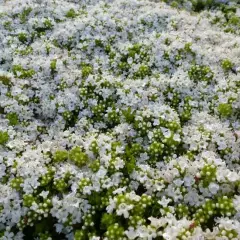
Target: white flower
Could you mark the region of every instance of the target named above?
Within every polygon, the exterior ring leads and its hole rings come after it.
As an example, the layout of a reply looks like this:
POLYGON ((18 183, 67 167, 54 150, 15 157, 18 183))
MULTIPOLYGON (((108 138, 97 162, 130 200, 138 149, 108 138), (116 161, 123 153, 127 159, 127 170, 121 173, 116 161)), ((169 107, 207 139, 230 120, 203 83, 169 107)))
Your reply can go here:
POLYGON ((168 223, 168 219, 166 218, 161 218, 159 219, 152 217, 147 218, 151 221, 151 225, 157 229, 164 226, 168 223))
POLYGON ((123 215, 124 217, 125 218, 129 218, 129 212, 132 208, 133 209, 134 206, 131 204, 121 203, 118 207, 117 212, 116 210, 117 215, 123 215))
POLYGON ((89 195, 90 195, 92 190, 93 190, 93 187, 91 186, 85 186, 83 189, 83 193, 89 195))
POLYGON ((116 204, 115 200, 111 198, 109 201, 109 204, 106 209, 108 213, 112 213, 116 206, 116 204))
MULTIPOLYGON (((150 240, 159 237, 168 240, 176 240, 184 230, 187 239, 224 239, 224 228, 235 232, 240 236, 240 206, 238 183, 240 179, 239 171, 240 141, 240 123, 238 114, 240 107, 239 82, 240 66, 240 29, 235 23, 240 14, 239 5, 236 0, 227 4, 232 8, 226 19, 225 7, 216 7, 214 3, 210 6, 203 0, 204 10, 193 14, 195 0, 176 1, 181 11, 161 1, 135 0, 60 0, 56 1, 40 0, 0 0, 0 64, 0 233, 3 229, 3 239, 23 239, 28 224, 33 228, 34 222, 23 224, 33 214, 35 221, 42 221, 43 217, 55 218, 57 231, 67 239, 74 240, 75 225, 87 223, 82 217, 90 213, 98 214, 94 201, 100 197, 103 205, 109 202, 105 209, 108 214, 118 215, 117 218, 129 218, 139 203, 144 207, 143 194, 156 198, 161 207, 159 211, 160 218, 153 217, 151 211, 145 211, 146 224, 131 227, 124 224, 125 238, 150 240), (236 214, 227 218, 213 214, 211 232, 201 227, 205 222, 187 232, 194 220, 195 211, 185 218, 176 219, 175 207, 181 203, 200 212, 206 197, 214 199, 223 195, 231 196, 236 214), (216 178, 206 187, 202 186, 203 176, 201 172, 205 165, 216 165, 216 178), (148 150, 154 140, 163 145, 163 152, 158 157, 148 150), (25 206, 25 195, 33 195, 34 202, 29 207, 25 206), (80 179, 90 179, 91 185, 79 189, 80 179), (74 158, 71 150, 78 145, 83 151, 74 158), (127 202, 118 203, 118 196, 122 194, 127 198, 127 202), (59 159, 55 158, 56 151, 66 150, 68 154, 63 153, 59 159), (135 149, 135 142, 141 146, 141 150, 135 149), (13 183, 19 179, 20 189, 13 183), (114 143, 120 143, 120 147, 114 147, 114 143), (64 192, 57 188, 62 184, 64 192), (56 180, 64 181, 56 185, 56 180), (187 192, 181 191, 184 185, 187 192), (97 142, 96 148, 91 144, 97 142)), ((107 239, 108 235, 102 231, 101 236, 88 237, 94 240, 107 239)))
POLYGON ((185 176, 184 178, 184 182, 185 186, 190 187, 188 186, 192 186, 195 182, 195 180, 193 176, 185 176))
POLYGON ((179 179, 177 179, 173 181, 176 186, 180 187, 184 182, 183 180, 182 182, 182 180, 178 178, 179 179))
POLYGON ((125 163, 124 162, 121 158, 118 157, 116 160, 115 164, 114 165, 117 170, 122 169, 123 168, 125 163))
POLYGON ((105 168, 101 167, 98 172, 97 171, 96 177, 100 178, 104 178, 107 172, 107 170, 105 168))
POLYGON ((94 236, 89 239, 91 240, 100 240, 100 237, 99 237, 94 236))
POLYGON ((127 187, 121 187, 123 188, 119 188, 113 191, 114 194, 119 194, 123 192, 125 192, 125 191, 127 187))
POLYGON ((234 206, 234 207, 236 210, 236 211, 240 212, 240 196, 236 195, 238 196, 235 196, 233 200, 234 206))
POLYGON ((129 240, 130 239, 137 239, 135 238, 139 236, 139 235, 136 230, 135 231, 133 227, 129 227, 128 230, 125 231, 125 233, 129 240))
POLYGON ((239 180, 240 178, 239 174, 237 172, 229 171, 229 172, 226 177, 227 177, 228 180, 232 182, 235 182, 239 180))
POLYGON ((49 191, 42 191, 39 195, 43 197, 44 199, 47 198, 47 197, 49 193, 49 191))
POLYGON ((219 188, 220 188, 218 184, 214 183, 210 183, 208 189, 209 187, 209 191, 213 194, 216 194, 218 192, 219 188))
POLYGON ((55 224, 56 230, 57 233, 61 233, 63 229, 63 225, 61 224, 55 224))
POLYGON ((161 199, 161 200, 158 201, 159 204, 164 207, 164 208, 168 206, 168 205, 172 200, 170 198, 166 198, 164 195, 161 199))

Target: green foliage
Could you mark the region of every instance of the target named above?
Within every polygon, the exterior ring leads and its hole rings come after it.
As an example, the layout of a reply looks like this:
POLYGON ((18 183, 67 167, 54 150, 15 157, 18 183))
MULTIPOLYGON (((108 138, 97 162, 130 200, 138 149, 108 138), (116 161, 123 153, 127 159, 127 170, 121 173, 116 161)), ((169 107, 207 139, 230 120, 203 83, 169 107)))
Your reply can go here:
POLYGON ((221 65, 224 71, 227 72, 233 68, 234 64, 228 59, 224 59, 223 61, 222 59, 221 65))
POLYGON ((146 214, 147 208, 151 208, 151 206, 153 202, 152 198, 151 196, 146 194, 142 194, 140 200, 139 202, 138 200, 138 202, 134 204, 134 207, 132 211, 134 216, 135 215, 144 216, 145 212, 146 214))
POLYGON ((58 191, 63 193, 65 190, 66 192, 66 190, 68 186, 68 184, 65 179, 57 179, 55 180, 54 181, 54 188, 58 191))
POLYGON ((34 36, 36 36, 40 37, 40 36, 45 34, 45 32, 52 29, 53 28, 53 24, 51 20, 49 19, 45 19, 43 23, 43 27, 42 25, 40 26, 36 24, 34 27, 34 28, 36 32, 34 32, 34 36))
POLYGON ((44 22, 45 29, 48 30, 52 29, 53 25, 50 19, 46 19, 44 22))
MULTIPOLYGON (((212 0, 191 0, 189 1, 191 4, 191 10, 188 6, 187 10, 196 12, 200 12, 206 10, 214 8, 218 8, 219 6, 224 5, 216 1, 212 0)), ((163 0, 163 1, 168 3, 171 7, 176 8, 183 9, 181 8, 186 8, 185 3, 187 3, 183 0, 163 0)))
POLYGON ((192 106, 190 105, 191 97, 186 97, 184 100, 183 110, 180 116, 182 122, 186 122, 186 121, 190 120, 190 119, 192 115, 192 106))
POLYGON ((98 155, 99 149, 98 145, 96 141, 93 141, 90 146, 89 149, 90 150, 96 155, 98 155))
POLYGON ((145 65, 141 65, 138 70, 138 71, 134 73, 134 78, 142 78, 142 79, 147 76, 151 75, 151 70, 149 66, 145 65))
POLYGON ((210 8, 213 4, 214 6, 214 1, 212 0, 194 0, 193 2, 192 0, 193 6, 193 10, 197 12, 202 11, 202 10, 210 8))
POLYGON ((17 113, 9 113, 5 115, 7 116, 5 117, 9 120, 9 124, 12 126, 15 126, 19 124, 18 117, 17 113))
POLYGON ((133 74, 133 78, 143 78, 150 75, 151 73, 151 67, 147 65, 148 62, 150 57, 149 52, 149 47, 145 46, 146 45, 136 43, 127 49, 127 53, 121 55, 120 62, 118 63, 118 67, 119 71, 121 74, 124 73, 128 75, 131 68, 131 64, 129 63, 129 59, 132 59, 132 62, 135 63, 140 63, 139 69, 135 72, 133 74))
POLYGON ((8 132, 0 131, 0 145, 2 145, 6 144, 9 139, 9 137, 8 132))
POLYGON ((57 63, 57 59, 53 59, 50 64, 50 68, 51 72, 52 73, 56 72, 57 63))
POLYGON ((204 81, 208 83, 210 83, 213 79, 214 75, 210 67, 202 65, 203 66, 198 65, 194 65, 189 69, 188 74, 191 80, 192 80, 196 82, 200 81, 204 81))
POLYGON ((55 162, 62 162, 68 159, 68 151, 64 150, 58 150, 54 153, 53 160, 55 162))
POLYGON ((77 230, 74 235, 74 240, 86 240, 86 232, 83 230, 77 230))
POLYGON ((25 56, 31 54, 33 52, 33 48, 29 46, 24 49, 22 50, 16 50, 16 53, 20 55, 25 56))
POLYGON ((201 179, 202 183, 203 181, 203 186, 206 187, 212 182, 214 182, 216 179, 216 171, 217 169, 215 165, 207 165, 209 164, 205 165, 202 169, 200 173, 201 179))
POLYGON ((124 117, 126 122, 129 123, 129 124, 134 122, 135 116, 134 112, 130 107, 126 108, 128 109, 122 110, 122 114, 124 117))
POLYGON ((19 15, 19 16, 21 23, 25 23, 27 21, 27 17, 28 17, 32 10, 32 8, 30 7, 26 8, 24 8, 24 9, 19 15))
POLYGON ((80 187, 78 188, 79 192, 82 192, 84 188, 85 187, 91 185, 91 180, 88 178, 82 178, 79 183, 78 186, 80 187))
MULTIPOLYGON (((50 233, 47 231, 46 232, 40 232, 39 235, 40 240, 50 240, 51 239, 52 240, 50 233)), ((44 231, 44 227, 43 230, 44 231)))
POLYGON ((11 78, 5 75, 0 75, 0 81, 3 85, 10 86, 11 86, 11 78))
POLYGON ((216 206, 218 211, 221 215, 229 217, 235 214, 236 212, 236 211, 233 204, 233 199, 226 196, 220 196, 222 197, 218 197, 217 200, 216 206))
POLYGON ((218 237, 222 238, 226 238, 227 237, 229 239, 237 239, 238 235, 239 236, 236 230, 232 229, 229 229, 221 227, 220 230, 220 234, 219 232, 218 237))
POLYGON ((31 194, 27 195, 24 195, 23 198, 23 205, 26 207, 31 207, 32 205, 35 201, 35 199, 33 195, 31 194))
POLYGON ((89 160, 87 154, 82 151, 80 147, 75 147, 70 151, 69 155, 69 159, 74 162, 77 166, 81 167, 87 164, 89 160))
POLYGON ((232 104, 226 103, 223 103, 219 104, 217 109, 218 109, 219 114, 224 117, 228 117, 232 115, 232 104))
POLYGON ((164 145, 163 143, 154 141, 154 143, 153 141, 149 147, 149 151, 151 155, 156 156, 160 156, 163 152, 164 145))
POLYGON ((107 117, 109 119, 107 119, 110 125, 112 126, 116 125, 120 123, 120 115, 119 111, 118 111, 114 109, 112 109, 112 110, 108 112, 107 117))
POLYGON ((23 43, 26 43, 28 39, 27 36, 27 34, 25 33, 19 33, 18 36, 19 41, 23 43))
MULTIPOLYGON (((38 15, 42 10, 26 8, 12 17, 3 12, 0 17, 3 22, 3 31, 10 35, 7 39, 7 47, 12 48, 13 58, 0 59, 0 64, 4 69, 0 76, 0 81, 5 99, 0 110, 0 114, 4 122, 3 127, 8 123, 7 129, 0 131, 0 147, 3 151, 1 166, 0 181, 6 188, 11 187, 9 194, 17 194, 17 202, 20 206, 20 221, 10 229, 14 234, 23 230, 24 239, 35 239, 43 240, 73 238, 77 240, 87 240, 94 236, 101 239, 114 240, 127 240, 125 231, 133 229, 143 235, 145 226, 149 234, 159 232, 159 236, 149 238, 164 239, 162 235, 171 223, 177 224, 186 218, 194 224, 179 230, 176 240, 191 238, 196 225, 199 231, 216 227, 219 237, 238 238, 237 231, 225 228, 216 221, 219 217, 237 217, 236 194, 240 188, 240 180, 235 181, 228 176, 219 182, 218 175, 224 164, 219 167, 202 159, 203 156, 216 157, 212 162, 221 162, 220 156, 232 170, 238 162, 235 146, 238 124, 236 105, 239 84, 230 71, 237 73, 237 65, 229 59, 223 59, 219 64, 207 65, 209 52, 198 51, 196 45, 202 41, 197 35, 189 42, 179 34, 167 34, 168 30, 178 33, 181 29, 181 22, 154 12, 142 12, 129 26, 125 25, 125 19, 118 19, 118 14, 105 19, 111 19, 110 25, 102 18, 94 17, 94 24, 83 26, 87 29, 74 28, 62 36, 56 31, 51 32, 56 23, 75 23, 84 11, 72 8, 58 17, 52 9, 50 14, 38 15), (51 74, 45 74, 45 66, 34 66, 41 71, 34 77, 35 71, 29 68, 25 61, 33 51, 38 56, 50 59, 49 67, 51 74), (25 176, 24 167, 28 166, 28 161, 34 161, 28 167, 37 166, 37 184, 31 193, 26 191, 31 175, 25 176), (33 27, 26 32, 14 33, 15 24, 27 22, 31 11, 34 22, 33 27), (66 147, 54 151, 41 149, 50 140, 54 145, 62 135, 66 147), (3 72, 12 70, 22 94, 15 93, 10 77, 3 72), (169 217, 170 223, 156 229, 150 222, 169 217), (187 87, 177 75, 186 71, 192 82, 187 87), (211 121, 216 113, 221 117, 228 117, 229 119, 216 118, 216 134, 211 132, 211 121), (203 110, 202 127, 198 127, 198 121, 193 114, 198 114, 203 110), (105 30, 109 28, 120 31, 113 38, 105 30), (222 150, 216 139, 219 137, 228 146, 222 150), (46 96, 47 102, 43 101, 41 89, 45 89, 49 86, 46 96), (53 126, 58 123, 56 136, 51 140, 53 126), (41 37, 41 49, 34 43, 35 37, 41 37), (131 31, 131 27, 138 29, 139 39, 131 31), (223 99, 228 98, 228 103, 220 103, 219 91, 223 99), (26 145, 14 146, 21 138, 26 145), (217 77, 223 73, 225 78, 222 83, 217 77), (220 131, 221 124, 225 125, 226 120, 229 126, 220 131), (45 118, 49 111, 53 113, 49 120, 45 118), (47 80, 45 88, 37 85, 47 80), (73 95, 64 99, 69 89, 73 95), (45 104, 52 104, 44 114, 45 104), (70 77, 64 75, 72 69, 73 73, 70 77), (220 70, 214 82, 214 71, 220 70), (63 226, 62 233, 57 233, 57 228, 63 226), (99 24, 103 32, 97 34, 99 24), (29 144, 25 141, 29 132, 29 144), (198 83, 201 90, 194 89, 198 83), (74 97, 77 88, 80 94, 74 97), (79 70, 81 74, 75 75, 75 71, 79 70), (12 65, 22 61, 22 65, 12 65), (196 129, 197 133, 191 133, 192 129, 196 129), (13 147, 13 155, 8 153, 13 147), (20 109, 14 110, 18 103, 20 109), (31 134, 32 125, 36 126, 31 134), (59 58, 53 59, 60 52, 59 58), (82 146, 74 146, 80 142, 82 146), (200 198, 195 200, 194 194, 200 198), (158 53, 163 59, 157 58, 158 53), (10 138, 14 140, 7 144, 10 138), (205 128, 205 121, 209 125, 205 128), (200 62, 205 65, 196 65, 200 62), (195 167, 194 161, 198 161, 195 167)), ((212 0, 175 1, 167 0, 174 8, 192 3, 192 10, 199 11, 215 6, 212 0)), ((234 32, 238 28, 239 20, 236 16, 236 10, 224 9, 223 13, 227 20, 219 23, 230 32, 234 32)), ((18 210, 19 206, 14 206, 11 199, 8 205, 0 204, 0 213, 4 214, 11 208, 18 210)), ((109 4, 100 3, 100 12, 112 14, 112 9, 109 4)), ((199 20, 201 26, 201 16, 212 18, 205 12, 197 17, 191 16, 192 20, 199 20)), ((9 231, 5 229, 0 231, 0 238, 9 231)), ((5 228, 11 219, 7 219, 1 228, 5 228)), ((139 240, 149 237, 137 236, 139 240)), ((89 9, 83 4, 82 9, 89 9)), ((178 11, 166 9, 173 13, 178 11)), ((139 4, 132 3, 134 8, 139 4)))
POLYGON ((188 217, 189 213, 189 207, 187 205, 183 204, 178 204, 177 208, 176 206, 176 210, 177 218, 180 219, 186 217, 188 217))
POLYGON ((12 22, 10 21, 5 21, 3 24, 3 26, 6 30, 11 31, 12 31, 12 26, 11 28, 12 22))
POLYGON ((203 224, 207 222, 215 213, 216 215, 216 206, 214 201, 210 199, 206 199, 205 203, 198 209, 194 215, 195 222, 199 224, 203 224))
POLYGON ((144 225, 146 222, 146 220, 140 216, 137 215, 133 215, 129 217, 129 226, 131 226, 135 228, 140 225, 144 225))
POLYGON ((74 18, 78 15, 77 14, 74 9, 71 8, 69 11, 68 10, 65 16, 68 18, 74 18))
POLYGON ((113 225, 116 221, 116 216, 112 214, 104 213, 101 218, 101 229, 106 230, 108 227, 109 226, 113 225))
POLYGON ((18 190, 16 191, 20 191, 22 187, 21 186, 22 182, 23 184, 23 178, 21 177, 16 177, 14 178, 13 178, 10 184, 12 188, 18 190))
POLYGON ((41 177, 40 182, 41 186, 46 186, 50 183, 51 183, 54 177, 54 175, 55 171, 51 168, 49 168, 46 174, 41 177))
POLYGON ((112 225, 111 225, 107 228, 106 237, 110 240, 122 239, 123 238, 125 234, 124 233, 124 228, 122 227, 117 223, 116 223, 112 225))
POLYGON ((89 167, 90 167, 93 172, 97 172, 99 170, 100 166, 100 161, 98 160, 96 160, 92 162, 89 167))
POLYGON ((91 74, 93 73, 93 67, 92 66, 87 64, 83 64, 82 67, 82 78, 85 79, 91 74))
POLYGON ((33 77, 33 76, 35 73, 36 72, 32 69, 27 70, 25 69, 20 65, 13 65, 12 70, 16 78, 17 77, 21 79, 29 78, 33 77))

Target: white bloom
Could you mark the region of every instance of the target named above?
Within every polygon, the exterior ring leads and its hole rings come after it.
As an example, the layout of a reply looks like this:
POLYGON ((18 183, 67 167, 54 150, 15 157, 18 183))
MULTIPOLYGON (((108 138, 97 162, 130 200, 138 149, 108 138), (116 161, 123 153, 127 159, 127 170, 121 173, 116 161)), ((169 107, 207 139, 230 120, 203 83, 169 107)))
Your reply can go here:
POLYGON ((219 188, 220 188, 218 184, 214 183, 210 183, 208 189, 209 187, 209 191, 213 194, 216 194, 218 192, 219 188))
POLYGON ((49 191, 42 191, 39 195, 43 197, 44 199, 47 198, 47 197, 49 193, 49 191))
POLYGON ((108 213, 112 213, 116 206, 116 203, 114 199, 110 199, 109 204, 106 209, 108 213))
POLYGON ((239 173, 231 171, 231 173, 229 170, 229 172, 226 177, 227 177, 228 180, 232 182, 235 182, 239 180, 240 178, 239 173))
POLYGON ((233 200, 235 210, 236 209, 239 213, 240 211, 240 196, 235 196, 233 200))
POLYGON ((123 192, 125 192, 126 188, 127 187, 121 187, 123 188, 119 188, 113 191, 114 194, 119 194, 123 192))
POLYGON ((63 228, 63 225, 61 224, 55 224, 56 230, 57 233, 61 233, 63 228))
POLYGON ((152 217, 147 218, 151 221, 151 225, 157 229, 164 226, 168 223, 168 219, 166 218, 161 218, 159 219, 152 217))
POLYGON ((94 236, 89 239, 91 240, 100 240, 100 237, 99 237, 94 236))
POLYGON ((125 231, 126 236, 130 239, 137 239, 135 238, 139 236, 139 235, 137 231, 136 230, 135 231, 133 227, 129 227, 128 230, 125 231))
POLYGON ((172 200, 170 198, 166 198, 164 195, 161 199, 161 200, 158 201, 159 204, 164 207, 164 208, 168 206, 168 205, 172 200))
POLYGON ((125 203, 121 203, 118 207, 117 212, 116 210, 117 215, 123 215, 125 219, 126 218, 129 218, 129 212, 132 208, 133 209, 134 206, 131 204, 130 205, 125 203))

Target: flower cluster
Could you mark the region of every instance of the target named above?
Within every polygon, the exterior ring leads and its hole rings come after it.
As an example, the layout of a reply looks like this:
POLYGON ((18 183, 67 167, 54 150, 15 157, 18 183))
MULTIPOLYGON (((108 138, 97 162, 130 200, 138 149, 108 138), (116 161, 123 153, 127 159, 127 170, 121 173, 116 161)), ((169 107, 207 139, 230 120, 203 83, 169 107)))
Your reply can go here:
POLYGON ((216 240, 225 239, 240 240, 240 36, 240 5, 235 2, 192 0, 188 1, 112 0, 14 0, 0 1, 0 223, 0 240, 25 239, 52 240, 56 239, 87 240, 164 239, 168 240, 201 239, 216 240))

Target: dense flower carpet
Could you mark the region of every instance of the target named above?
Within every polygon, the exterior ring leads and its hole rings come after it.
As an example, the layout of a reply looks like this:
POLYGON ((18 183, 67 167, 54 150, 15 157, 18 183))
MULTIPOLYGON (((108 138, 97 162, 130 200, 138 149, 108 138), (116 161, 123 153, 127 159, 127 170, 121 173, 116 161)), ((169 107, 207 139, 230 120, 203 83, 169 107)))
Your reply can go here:
POLYGON ((142 240, 240 240, 240 6, 237 1, 209 0, 173 1, 121 0, 0 0, 0 240, 125 240, 129 239, 142 240))

